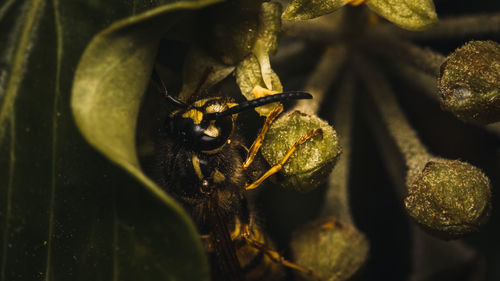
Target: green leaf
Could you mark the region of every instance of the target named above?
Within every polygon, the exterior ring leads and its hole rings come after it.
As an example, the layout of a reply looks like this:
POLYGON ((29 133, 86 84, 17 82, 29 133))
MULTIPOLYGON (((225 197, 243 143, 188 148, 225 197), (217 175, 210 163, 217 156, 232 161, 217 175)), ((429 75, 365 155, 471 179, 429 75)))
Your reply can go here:
MULTIPOLYGON (((174 9, 198 9, 216 1, 187 1, 161 6, 175 1, 136 2, 128 1, 8 1, 1 3, 0 11, 0 164, 0 280, 208 280, 208 268, 205 256, 193 225, 183 211, 138 170, 133 144, 135 120, 131 119, 140 101, 140 91, 149 79, 144 71, 155 51, 147 53, 159 35, 165 32, 168 24, 188 11, 174 13, 174 9), (95 85, 90 77, 83 75, 88 68, 80 68, 91 62, 103 66, 105 62, 117 62, 108 66, 105 74, 95 64, 93 76, 103 81, 118 83, 112 93, 125 100, 120 103, 109 96, 100 96, 99 111, 83 104, 84 98, 77 104, 94 116, 89 116, 96 124, 87 123, 87 129, 96 131, 91 138, 94 145, 104 150, 118 166, 112 164, 88 145, 76 128, 70 107, 70 94, 75 68, 85 47, 96 33, 116 21, 127 17, 138 11, 145 12, 113 25, 94 39, 80 65, 75 86, 83 80, 95 85), (122 137, 105 140, 97 133, 107 125, 107 130, 122 137), (100 60, 90 55, 93 47, 100 46, 100 60), (132 64, 140 56, 146 59, 140 66, 132 64), (117 61, 118 54, 135 54, 117 61), (129 88, 129 96, 119 91, 129 88), (101 45, 106 39, 111 45, 101 45), (121 116, 120 109, 128 113, 121 116)), ((110 88, 97 87, 103 91, 110 88)), ((81 113, 79 120, 85 119, 81 113)))
POLYGON ((252 52, 256 57, 259 62, 263 81, 267 88, 274 91, 273 86, 274 72, 271 68, 270 62, 269 53, 276 50, 278 43, 278 35, 281 30, 281 20, 280 16, 281 12, 281 6, 279 3, 271 2, 267 3, 262 3, 259 15, 259 28, 257 38, 252 52))
POLYGON ((179 96, 180 99, 186 101, 196 92, 202 92, 206 89, 208 89, 225 78, 234 71, 235 67, 223 64, 202 50, 194 47, 188 53, 184 63, 183 72, 183 81, 182 90, 179 96))
POLYGON ((281 17, 286 20, 305 20, 314 18, 333 12, 342 7, 349 2, 345 0, 292 0, 286 8, 281 17))
POLYGON ((410 30, 423 30, 438 22, 437 16, 433 0, 371 0, 366 2, 366 5, 372 10, 381 16, 401 27, 410 30))
MULTIPOLYGON (((260 86, 266 88, 264 81, 262 76, 261 67, 257 59, 254 55, 249 55, 246 59, 241 62, 236 69, 236 80, 239 87, 242 93, 247 100, 255 99, 253 92, 254 86, 260 86)), ((271 74, 270 72, 271 77, 272 89, 279 92, 283 92, 283 88, 279 79, 275 72, 270 68, 271 74)), ((274 103, 273 103, 255 108, 255 111, 262 116, 267 116, 274 108, 278 104, 274 103)))
POLYGON ((208 40, 207 44, 210 48, 211 52, 215 54, 217 59, 221 60, 224 64, 231 65, 235 65, 251 53, 253 47, 258 34, 258 15, 262 0, 233 0, 225 3, 212 11, 210 19, 213 24, 208 31, 208 40))

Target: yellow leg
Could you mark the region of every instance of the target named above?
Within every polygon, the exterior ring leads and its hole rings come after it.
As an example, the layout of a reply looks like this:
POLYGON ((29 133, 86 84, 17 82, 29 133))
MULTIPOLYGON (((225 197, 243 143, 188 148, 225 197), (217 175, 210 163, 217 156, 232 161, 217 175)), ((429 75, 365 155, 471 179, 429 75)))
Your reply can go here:
POLYGON ((280 104, 272 110, 266 118, 266 119, 257 137, 254 141, 250 148, 249 152, 247 155, 245 162, 243 164, 243 169, 247 169, 253 161, 257 153, 261 146, 267 132, 271 124, 274 120, 283 110, 283 106, 284 105, 280 104))
POLYGON ((266 255, 274 262, 283 266, 285 266, 301 272, 312 279, 318 281, 322 280, 311 270, 294 263, 287 260, 277 252, 268 248, 266 245, 258 241, 251 239, 249 231, 248 226, 242 228, 246 232, 243 232, 242 236, 249 245, 257 249, 266 255))
POLYGON ((353 6, 357 6, 362 4, 368 2, 368 0, 347 0, 347 3, 351 4, 353 6))
POLYGON ((245 189, 248 190, 254 189, 258 187, 263 181, 280 170, 286 162, 291 156, 298 148, 299 146, 315 136, 319 135, 323 133, 321 129, 317 129, 307 133, 307 134, 301 137, 290 149, 283 158, 280 163, 277 164, 272 167, 258 179, 254 182, 248 185, 246 185, 245 189))

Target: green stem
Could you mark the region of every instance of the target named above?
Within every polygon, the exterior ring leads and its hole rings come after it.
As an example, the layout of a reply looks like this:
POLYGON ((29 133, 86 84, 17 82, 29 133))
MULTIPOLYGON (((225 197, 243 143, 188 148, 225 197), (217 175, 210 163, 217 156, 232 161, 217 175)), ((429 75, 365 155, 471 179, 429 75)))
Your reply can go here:
POLYGON ((443 40, 461 38, 469 38, 472 36, 476 37, 481 35, 492 34, 496 34, 500 33, 500 13, 493 14, 484 14, 468 16, 453 17, 441 19, 436 26, 428 29, 422 32, 413 32, 399 29, 393 25, 387 25, 383 27, 384 30, 399 37, 411 40, 443 40))
POLYGON ((392 92, 389 84, 385 76, 375 67, 365 59, 356 58, 357 68, 363 81, 371 94, 372 99, 375 103, 382 118, 384 125, 387 129, 392 139, 403 156, 408 169, 408 173, 406 179, 406 185, 409 186, 424 167, 425 165, 433 156, 428 153, 426 147, 422 144, 415 131, 411 126, 401 110, 392 92))
POLYGON ((386 79, 367 59, 357 58, 356 63, 361 77, 368 89, 392 140, 404 157, 408 170, 406 174, 406 184, 401 186, 406 186, 408 194, 405 198, 404 203, 407 211, 425 230, 445 240, 459 238, 472 232, 477 232, 487 221, 491 211, 491 193, 489 180, 480 169, 464 162, 439 158, 429 154, 404 116, 398 105, 386 79))
POLYGON ((348 72, 342 78, 340 88, 336 94, 335 105, 329 117, 333 119, 343 151, 341 155, 329 177, 328 188, 325 198, 325 203, 320 218, 298 230, 292 235, 291 247, 297 263, 311 269, 324 280, 347 280, 361 268, 368 258, 369 243, 364 234, 359 231, 354 224, 349 206, 348 193, 349 163, 353 100, 355 86, 352 72, 348 72))
POLYGON ((340 221, 352 225, 354 225, 349 206, 348 193, 349 166, 350 162, 351 147, 350 143, 352 134, 352 111, 355 85, 352 73, 348 73, 342 78, 342 83, 338 91, 334 109, 331 115, 331 119, 339 136, 339 142, 342 148, 342 153, 329 177, 328 184, 328 189, 326 193, 325 204, 323 208, 322 215, 326 217, 331 215, 340 221))
POLYGON ((390 65, 390 68, 394 75, 396 75, 401 78, 407 83, 413 87, 419 90, 428 97, 432 99, 437 102, 439 102, 440 96, 437 89, 437 83, 436 78, 414 67, 403 62, 398 61, 394 60, 390 65))
POLYGON ((428 48, 423 48, 408 41, 399 40, 389 33, 379 30, 371 33, 371 35, 367 36, 360 45, 366 52, 377 54, 389 59, 403 61, 414 66, 415 67, 434 77, 438 77, 441 65, 446 57, 428 48))
POLYGON ((317 114, 320 107, 328 90, 337 77, 344 64, 347 52, 344 47, 331 47, 326 49, 312 73, 307 82, 304 90, 313 96, 312 100, 302 100, 298 101, 294 109, 310 115, 317 114))

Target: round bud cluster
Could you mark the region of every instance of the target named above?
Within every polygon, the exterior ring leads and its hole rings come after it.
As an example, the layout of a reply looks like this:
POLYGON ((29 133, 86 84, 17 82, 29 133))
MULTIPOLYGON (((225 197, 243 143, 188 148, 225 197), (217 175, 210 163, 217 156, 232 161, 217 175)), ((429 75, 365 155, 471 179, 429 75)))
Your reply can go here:
POLYGON ((319 128, 322 130, 322 134, 314 137, 299 146, 288 161, 283 166, 279 174, 280 178, 280 182, 282 186, 304 192, 312 190, 326 181, 341 151, 335 130, 326 122, 315 116, 308 115, 294 110, 293 112, 282 115, 275 121, 269 129, 261 149, 262 154, 268 163, 272 166, 278 164, 298 140, 312 131, 319 128))

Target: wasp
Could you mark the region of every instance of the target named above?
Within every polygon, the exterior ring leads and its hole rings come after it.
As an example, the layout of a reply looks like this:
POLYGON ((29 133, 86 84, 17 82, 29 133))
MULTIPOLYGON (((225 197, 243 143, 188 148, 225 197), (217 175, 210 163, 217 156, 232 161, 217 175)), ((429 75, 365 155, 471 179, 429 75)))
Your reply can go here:
POLYGON ((234 126, 238 113, 270 103, 296 99, 310 99, 311 95, 304 92, 288 92, 270 95, 237 104, 232 98, 216 97, 205 98, 187 104, 167 94, 165 86, 154 70, 152 79, 166 98, 171 108, 165 123, 165 136, 159 143, 155 153, 158 171, 155 177, 158 184, 167 192, 181 203, 194 220, 210 259, 212 280, 234 281, 267 280, 281 280, 284 266, 296 269, 318 280, 313 272, 285 259, 273 249, 272 243, 259 227, 246 194, 246 190, 255 189, 267 178, 279 171, 297 148, 306 141, 322 133, 321 129, 313 130, 298 140, 290 149, 281 162, 263 173, 261 167, 257 164, 253 167, 254 160, 271 123, 284 110, 281 103, 268 115, 256 139, 248 150, 234 126))

